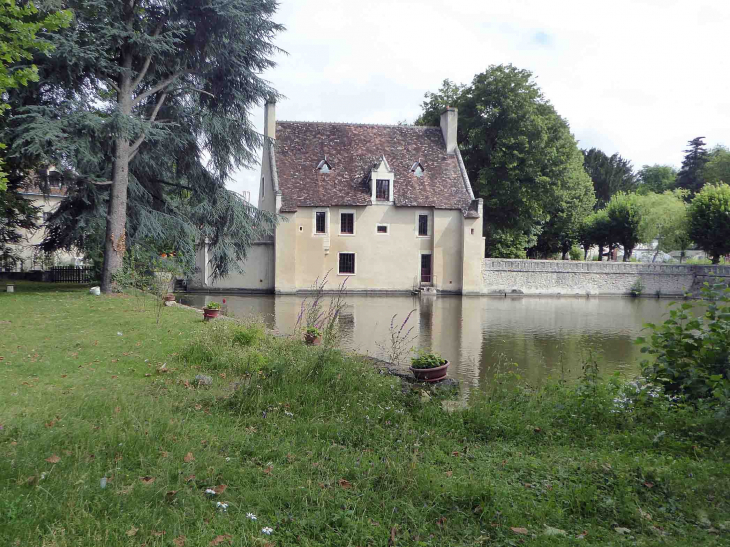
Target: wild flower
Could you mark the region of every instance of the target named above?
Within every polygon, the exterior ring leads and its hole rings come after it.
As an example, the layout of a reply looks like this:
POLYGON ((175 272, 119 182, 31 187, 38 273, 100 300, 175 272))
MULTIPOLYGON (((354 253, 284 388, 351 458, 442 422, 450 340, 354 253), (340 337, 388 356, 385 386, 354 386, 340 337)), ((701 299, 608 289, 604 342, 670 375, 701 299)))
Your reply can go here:
POLYGON ((262 528, 261 532, 266 535, 270 535, 274 532, 273 528, 269 527, 265 527, 263 528, 262 528))
POLYGON ((217 494, 215 490, 209 488, 205 490, 205 494, 212 497, 216 495, 217 494))
POLYGON ((294 415, 294 414, 288 411, 285 411, 285 415, 291 417, 295 416, 294 415))
POLYGON ((247 518, 253 521, 255 521, 257 520, 257 516, 254 514, 250 512, 246 515, 247 518))
POLYGON ((228 504, 226 503, 217 502, 216 507, 223 512, 226 512, 228 507, 228 504))

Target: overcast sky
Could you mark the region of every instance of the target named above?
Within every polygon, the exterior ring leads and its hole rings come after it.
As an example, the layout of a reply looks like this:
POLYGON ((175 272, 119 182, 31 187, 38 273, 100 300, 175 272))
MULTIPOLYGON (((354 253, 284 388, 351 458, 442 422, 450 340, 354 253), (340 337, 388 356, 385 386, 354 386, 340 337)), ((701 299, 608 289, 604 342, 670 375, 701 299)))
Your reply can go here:
MULTIPOLYGON (((704 135, 709 145, 730 144, 730 3, 726 0, 579 0, 463 0, 456 2, 441 0, 282 0, 276 20, 288 28, 277 38, 277 45, 289 53, 275 58, 279 65, 264 75, 286 98, 277 105, 277 119, 391 124, 405 120, 411 124, 419 114, 424 92, 437 90, 445 78, 464 84, 493 64, 509 64, 532 71, 545 95, 569 123, 582 148, 598 147, 610 155, 617 151, 639 168, 644 164, 665 163, 680 166, 687 140, 704 135)), ((259 168, 238 173, 230 188, 250 191, 253 204, 257 203, 259 168)), ((262 128, 263 108, 250 112, 257 127, 262 128)))

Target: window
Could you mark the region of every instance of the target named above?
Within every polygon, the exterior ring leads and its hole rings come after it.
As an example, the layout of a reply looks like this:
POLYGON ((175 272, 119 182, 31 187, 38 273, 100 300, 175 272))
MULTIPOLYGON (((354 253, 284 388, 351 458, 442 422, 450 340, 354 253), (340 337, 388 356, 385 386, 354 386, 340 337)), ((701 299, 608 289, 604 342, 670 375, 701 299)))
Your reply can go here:
POLYGON ((341 213, 340 232, 342 234, 354 234, 354 213, 346 212, 341 213))
POLYGON ((388 225, 377 225, 376 228, 376 233, 379 234, 388 234, 388 225))
POLYGON ((355 253, 339 253, 339 274, 355 274, 355 253))
POLYGON ((428 236, 428 215, 424 214, 418 214, 418 236, 428 236))
POLYGON ((322 234, 326 233, 326 212, 322 211, 317 211, 315 214, 315 233, 322 234))
POLYGON ((264 177, 261 177, 261 187, 260 192, 261 198, 265 197, 265 181, 264 177))
POLYGON ((385 201, 390 201, 390 181, 386 179, 376 179, 376 200, 385 201))

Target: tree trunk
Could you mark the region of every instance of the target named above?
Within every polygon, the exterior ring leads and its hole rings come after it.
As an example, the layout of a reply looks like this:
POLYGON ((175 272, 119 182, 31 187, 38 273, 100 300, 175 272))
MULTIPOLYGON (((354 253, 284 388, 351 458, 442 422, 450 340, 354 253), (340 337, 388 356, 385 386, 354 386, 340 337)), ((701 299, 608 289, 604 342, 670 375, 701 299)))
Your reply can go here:
MULTIPOLYGON (((113 278, 115 273, 121 268, 126 249, 127 188, 128 182, 130 143, 126 134, 122 133, 116 137, 115 146, 115 152, 110 199, 108 207, 105 244, 104 263, 103 265, 101 291, 108 294, 112 292, 114 283, 113 278)), ((127 116, 131 115, 132 107, 131 70, 126 70, 120 78, 117 103, 120 114, 127 116)), ((121 64, 127 68, 131 69, 132 55, 126 55, 121 64)))
POLYGON ((627 247, 624 247, 624 251, 623 262, 630 262, 631 257, 633 250, 634 249, 627 249, 627 247))
POLYGON ((587 260, 589 249, 589 247, 584 247, 584 261, 588 261, 587 260))
POLYGON ((601 245, 599 245, 598 248, 598 259, 599 261, 603 261, 603 253, 604 247, 601 245))
POLYGON ((712 255, 712 265, 719 264, 721 256, 720 253, 718 253, 712 255))

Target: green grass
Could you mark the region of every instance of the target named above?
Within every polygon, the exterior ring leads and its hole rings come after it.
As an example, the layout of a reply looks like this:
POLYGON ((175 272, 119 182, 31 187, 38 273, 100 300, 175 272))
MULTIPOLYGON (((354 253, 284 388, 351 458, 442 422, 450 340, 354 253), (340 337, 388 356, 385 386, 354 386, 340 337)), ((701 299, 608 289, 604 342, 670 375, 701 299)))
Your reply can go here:
POLYGON ((164 308, 159 326, 151 300, 125 296, 93 297, 83 291, 22 283, 15 294, 0 294, 0 425, 0 545, 87 546, 97 545, 170 546, 183 535, 187 546, 208 546, 219 536, 230 536, 230 545, 385 546, 395 537, 395 545, 730 545, 730 470, 727 425, 712 416, 688 410, 669 411, 662 401, 615 413, 613 400, 623 388, 617 384, 550 386, 534 391, 505 380, 472 401, 468 409, 446 412, 437 396, 425 398, 353 357, 266 335, 261 325, 219 320, 204 324, 200 315, 182 308, 164 308), (212 387, 196 386, 196 374, 212 376, 212 387), (226 489, 211 499, 204 490, 226 485, 226 489), (218 501, 229 504, 227 513, 215 509, 218 501), (264 526, 275 528, 271 537, 260 533, 264 526), (545 535, 548 526, 567 535, 545 535))

